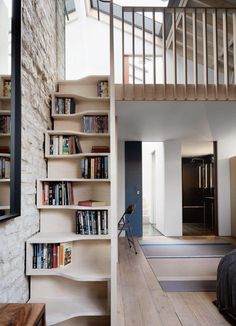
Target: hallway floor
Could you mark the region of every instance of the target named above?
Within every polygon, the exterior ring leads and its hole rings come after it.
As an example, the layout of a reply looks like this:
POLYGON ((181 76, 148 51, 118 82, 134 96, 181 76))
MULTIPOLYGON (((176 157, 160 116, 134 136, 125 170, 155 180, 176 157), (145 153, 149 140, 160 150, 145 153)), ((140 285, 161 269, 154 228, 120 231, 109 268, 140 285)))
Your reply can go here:
POLYGON ((203 224, 201 223, 183 223, 183 235, 185 236, 189 236, 193 235, 197 236, 206 235, 212 235, 213 233, 213 231, 209 228, 203 224))
POLYGON ((138 326, 157 326, 161 325, 166 326, 176 326, 181 325, 185 326, 210 325, 214 326, 219 325, 229 325, 211 302, 215 299, 215 293, 207 292, 195 292, 167 293, 163 292, 157 280, 143 254, 137 241, 138 254, 136 255, 129 249, 126 238, 119 238, 119 245, 118 283, 118 326, 129 326, 133 325, 138 326))
POLYGON ((158 236, 162 236, 162 234, 150 223, 144 223, 143 226, 143 237, 158 236))

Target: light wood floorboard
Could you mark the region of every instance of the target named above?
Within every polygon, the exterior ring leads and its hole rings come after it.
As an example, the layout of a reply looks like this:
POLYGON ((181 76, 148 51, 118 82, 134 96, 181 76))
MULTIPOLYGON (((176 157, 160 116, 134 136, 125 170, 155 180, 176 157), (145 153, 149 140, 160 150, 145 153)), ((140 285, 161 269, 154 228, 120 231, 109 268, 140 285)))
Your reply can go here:
POLYGON ((142 251, 137 242, 138 252, 137 256, 132 252, 128 246, 125 238, 120 238, 119 243, 118 283, 118 321, 117 325, 122 326, 157 326, 161 325, 166 326, 177 326, 181 325, 186 326, 225 325, 229 325, 227 322, 212 303, 215 298, 215 293, 193 293, 187 292, 177 293, 167 293, 163 292, 142 251))

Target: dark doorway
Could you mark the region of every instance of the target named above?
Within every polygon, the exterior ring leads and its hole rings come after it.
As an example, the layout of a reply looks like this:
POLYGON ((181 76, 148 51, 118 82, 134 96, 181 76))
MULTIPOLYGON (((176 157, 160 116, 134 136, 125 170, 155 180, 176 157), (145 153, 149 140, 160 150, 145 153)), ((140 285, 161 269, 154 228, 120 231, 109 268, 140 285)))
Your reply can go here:
POLYGON ((126 141, 125 144, 125 204, 127 208, 131 204, 135 204, 136 206, 134 213, 132 216, 131 223, 133 235, 138 237, 142 237, 142 142, 138 141, 126 141))
POLYGON ((216 197, 217 189, 216 190, 217 185, 216 164, 217 160, 216 149, 216 143, 212 145, 212 153, 201 155, 194 155, 182 158, 182 170, 183 192, 183 235, 217 235, 217 195, 216 197))

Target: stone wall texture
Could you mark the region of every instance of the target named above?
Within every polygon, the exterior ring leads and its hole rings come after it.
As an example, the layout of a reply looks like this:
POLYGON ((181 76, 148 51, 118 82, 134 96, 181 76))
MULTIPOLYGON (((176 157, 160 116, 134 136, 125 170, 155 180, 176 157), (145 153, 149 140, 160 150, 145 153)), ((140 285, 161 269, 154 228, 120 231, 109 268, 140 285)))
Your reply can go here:
POLYGON ((22 175, 21 216, 7 222, 0 224, 0 274, 1 278, 0 285, 0 302, 26 302, 29 297, 29 288, 28 279, 25 275, 25 242, 30 236, 39 231, 39 212, 35 204, 36 186, 36 180, 46 176, 46 166, 43 147, 45 130, 51 127, 50 114, 50 94, 55 91, 56 81, 64 78, 64 5, 64 0, 22 0, 22 175))

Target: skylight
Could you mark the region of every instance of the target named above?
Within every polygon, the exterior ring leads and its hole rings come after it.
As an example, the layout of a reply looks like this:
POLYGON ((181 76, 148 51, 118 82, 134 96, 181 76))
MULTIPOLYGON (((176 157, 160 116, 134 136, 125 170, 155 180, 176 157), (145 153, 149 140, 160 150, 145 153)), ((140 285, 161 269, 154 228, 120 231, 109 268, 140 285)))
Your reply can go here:
POLYGON ((65 7, 68 14, 69 14, 76 11, 75 3, 74 0, 65 0, 65 7))
MULTIPOLYGON (((167 0, 114 0, 113 13, 115 18, 121 20, 122 18, 122 6, 148 6, 163 7, 167 6, 169 1, 167 0)), ((95 0, 90 0, 91 4, 91 8, 92 8, 108 15, 110 14, 110 8, 109 3, 95 0)), ((152 13, 147 12, 145 15, 145 31, 152 33, 153 31, 153 26, 152 13)), ((160 13, 156 13, 155 18, 155 25, 156 36, 160 36, 161 32, 163 15, 160 13)), ((137 12, 135 14, 135 24, 134 24, 136 28, 142 29, 142 14, 137 12)), ((127 24, 132 24, 132 13, 125 13, 124 20, 127 24)))

